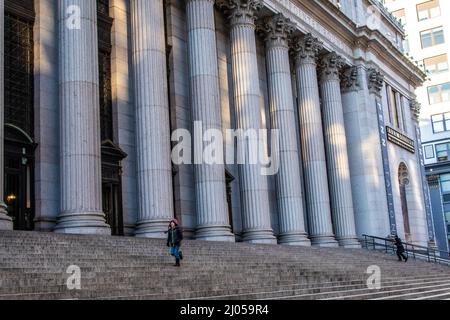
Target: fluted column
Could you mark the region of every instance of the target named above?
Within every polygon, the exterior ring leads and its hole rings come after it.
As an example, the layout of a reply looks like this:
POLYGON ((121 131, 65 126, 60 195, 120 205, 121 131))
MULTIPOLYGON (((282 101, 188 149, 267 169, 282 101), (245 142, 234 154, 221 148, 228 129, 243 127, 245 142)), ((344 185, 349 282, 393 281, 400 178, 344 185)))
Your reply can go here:
POLYGON ((60 142, 61 164, 61 212, 54 232, 63 233, 88 234, 110 234, 110 228, 105 222, 102 210, 101 175, 101 161, 99 103, 98 47, 97 34, 97 10, 95 1, 75 0, 60 0, 59 5, 59 70, 60 118, 61 138, 60 142))
MULTIPOLYGON (((260 92, 257 61, 255 30, 255 12, 262 7, 262 0, 220 0, 216 3, 224 9, 230 23, 231 52, 234 98, 237 122, 237 129, 248 130, 257 130, 262 129, 262 120, 260 106, 260 92)), ((271 226, 267 185, 267 177, 262 175, 262 164, 239 164, 239 172, 243 219, 243 241, 257 243, 276 243, 271 226)), ((261 147, 262 141, 248 141, 255 142, 261 147)), ((249 156, 249 149, 243 151, 249 156)))
POLYGON ((299 110, 302 151, 306 195, 308 211, 308 216, 310 237, 313 245, 322 246, 338 246, 334 237, 331 214, 326 161, 319 93, 317 77, 317 56, 323 45, 315 38, 309 34, 304 37, 294 42, 294 46, 296 65, 296 73, 299 101, 299 110))
POLYGON ((340 72, 343 66, 343 59, 334 52, 324 56, 321 60, 320 82, 322 97, 322 104, 325 142, 326 150, 332 214, 336 238, 341 246, 350 248, 353 247, 360 247, 356 234, 356 230, 353 203, 352 193, 345 127, 342 102, 340 79, 340 72))
POLYGON ((280 230, 279 243, 290 245, 311 245, 305 230, 303 201, 302 199, 301 180, 294 107, 289 56, 288 38, 294 30, 295 26, 287 19, 280 14, 266 19, 260 24, 260 28, 265 38, 270 107, 272 129, 278 129, 280 134, 279 149, 279 159, 280 167, 276 179, 276 183, 280 230))
POLYGON ((134 94, 136 113, 137 170, 138 192, 138 219, 135 234, 140 237, 163 238, 169 221, 173 216, 172 168, 171 163, 169 109, 167 80, 163 0, 131 0, 132 65, 134 72, 134 94))
MULTIPOLYGON (((214 0, 187 0, 186 5, 188 33, 189 61, 191 97, 192 120, 201 123, 202 132, 212 129, 222 132, 222 126, 217 55, 214 13, 214 0)), ((202 240, 234 241, 234 237, 231 232, 226 198, 225 169, 223 162, 216 164, 208 164, 204 163, 195 165, 195 185, 196 191, 197 225, 196 238, 202 240)))
POLYGON ((5 86, 4 77, 4 0, 0 0, 0 230, 13 230, 13 225, 12 220, 7 214, 6 205, 4 201, 4 84, 5 86))

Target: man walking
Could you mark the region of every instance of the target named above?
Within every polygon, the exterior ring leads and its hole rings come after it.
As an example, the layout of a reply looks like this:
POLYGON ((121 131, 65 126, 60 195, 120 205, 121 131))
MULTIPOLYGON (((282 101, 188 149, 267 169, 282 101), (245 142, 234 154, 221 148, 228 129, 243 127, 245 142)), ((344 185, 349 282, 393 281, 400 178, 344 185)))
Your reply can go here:
POLYGON ((404 260, 405 262, 405 264, 408 260, 408 258, 405 254, 405 249, 402 242, 400 238, 396 235, 394 239, 394 242, 397 249, 397 255, 400 262, 404 260))

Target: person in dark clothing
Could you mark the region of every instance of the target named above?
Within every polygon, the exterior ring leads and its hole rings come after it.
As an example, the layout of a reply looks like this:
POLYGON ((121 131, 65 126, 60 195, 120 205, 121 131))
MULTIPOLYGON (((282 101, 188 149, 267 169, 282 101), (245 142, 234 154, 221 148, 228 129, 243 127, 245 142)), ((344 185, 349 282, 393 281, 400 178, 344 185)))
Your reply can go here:
POLYGON ((396 235, 394 238, 394 242, 397 249, 397 255, 400 262, 404 260, 405 262, 405 264, 408 260, 408 258, 405 254, 405 249, 402 242, 400 238, 396 235))
POLYGON ((181 250, 180 251, 181 246, 181 242, 183 239, 183 235, 181 230, 176 219, 172 219, 169 225, 169 227, 167 233, 168 233, 167 244, 168 247, 170 247, 170 255, 174 256, 176 260, 176 262, 174 266, 178 267, 180 266, 180 262, 183 258, 183 256, 181 250))

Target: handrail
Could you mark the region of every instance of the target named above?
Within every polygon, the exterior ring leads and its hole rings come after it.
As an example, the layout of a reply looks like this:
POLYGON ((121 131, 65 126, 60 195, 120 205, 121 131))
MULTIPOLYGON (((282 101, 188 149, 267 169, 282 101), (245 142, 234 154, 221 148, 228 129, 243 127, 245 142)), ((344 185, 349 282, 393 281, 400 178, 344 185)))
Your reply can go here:
MULTIPOLYGON (((402 242, 405 249, 405 253, 409 256, 411 256, 415 259, 425 259, 429 262, 440 263, 450 265, 450 253, 446 251, 439 250, 406 242, 402 242)), ((383 238, 375 236, 363 235, 364 238, 363 243, 363 248, 377 250, 377 248, 380 248, 387 253, 391 252, 395 254, 396 250, 395 241, 390 238, 383 238)))

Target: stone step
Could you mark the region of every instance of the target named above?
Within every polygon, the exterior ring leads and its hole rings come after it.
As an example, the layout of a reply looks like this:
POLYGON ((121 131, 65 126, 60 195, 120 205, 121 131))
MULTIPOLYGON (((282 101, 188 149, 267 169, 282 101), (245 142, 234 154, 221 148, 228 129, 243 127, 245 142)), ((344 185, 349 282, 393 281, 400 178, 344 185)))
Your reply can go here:
POLYGON ((217 299, 225 296, 236 300, 247 299, 328 299, 361 297, 367 299, 384 297, 415 298, 433 294, 444 297, 445 291, 450 284, 450 267, 412 260, 406 264, 397 262, 395 255, 358 249, 291 247, 268 245, 254 245, 243 243, 232 243, 184 241, 182 249, 185 257, 180 268, 172 267, 174 259, 170 257, 164 240, 95 236, 61 235, 46 233, 20 232, 0 232, 0 299, 201 299, 217 299), (367 266, 378 265, 382 272, 383 289, 375 293, 366 289, 367 266), (66 281, 69 276, 66 272, 69 265, 77 265, 81 268, 82 291, 68 291, 66 281), (384 272, 391 278, 384 278, 384 272))
MULTIPOLYGON (((42 292, 39 293, 41 298, 47 299, 86 299, 90 298, 113 299, 181 299, 193 298, 198 299, 203 296, 197 294, 200 292, 186 291, 180 290, 179 287, 172 288, 168 287, 166 291, 151 291, 147 288, 139 287, 131 287, 127 289, 118 290, 113 284, 111 287, 98 288, 94 290, 85 290, 73 292, 68 292, 65 287, 61 290, 42 292), (175 293, 176 289, 181 292, 175 293)), ((358 283, 344 282, 313 282, 306 284, 302 283, 290 284, 278 284, 277 288, 285 290, 292 289, 292 290, 301 288, 313 292, 317 292, 317 290, 329 290, 330 286, 336 290, 340 290, 339 286, 357 286, 365 285, 365 280, 361 279, 358 283)), ((229 287, 229 283, 222 283, 219 290, 212 287, 208 288, 204 293, 212 294, 218 298, 224 297, 216 294, 227 290, 231 292, 235 295, 242 293, 243 296, 248 295, 249 290, 259 292, 267 292, 268 288, 272 288, 273 286, 262 287, 255 284, 253 288, 246 285, 231 289, 229 287)), ((0 299, 8 299, 20 296, 24 298, 28 296, 32 298, 36 298, 36 294, 26 293, 1 295, 0 299)), ((432 279, 410 279, 409 282, 430 282, 432 279)), ((401 281, 395 280, 386 280, 383 284, 392 283, 388 281, 396 283, 401 283, 401 281)))
MULTIPOLYGON (((345 293, 352 293, 357 292, 358 294, 374 292, 372 290, 368 289, 367 284, 365 282, 358 284, 348 284, 344 283, 340 285, 335 285, 323 288, 307 289, 309 288, 299 288, 284 290, 275 290, 259 291, 251 293, 236 295, 215 296, 215 297, 207 296, 201 297, 201 296, 194 298, 197 300, 208 300, 212 299, 229 300, 275 300, 288 299, 307 300, 324 299, 331 297, 339 296, 345 293)), ((419 285, 439 284, 446 280, 450 286, 450 281, 446 278, 436 278, 434 279, 412 279, 408 281, 402 280, 394 280, 382 282, 382 290, 390 288, 402 288, 406 290, 411 288, 415 288, 419 285)))
POLYGON ((374 300, 378 298, 391 298, 403 296, 413 293, 417 295, 420 295, 425 292, 437 289, 446 291, 450 293, 450 280, 445 281, 441 281, 438 283, 431 284, 427 284, 423 286, 419 286, 405 290, 401 288, 395 286, 384 288, 376 292, 372 291, 368 291, 358 290, 347 292, 342 292, 337 296, 330 295, 327 297, 319 297, 319 299, 324 300, 374 300))

